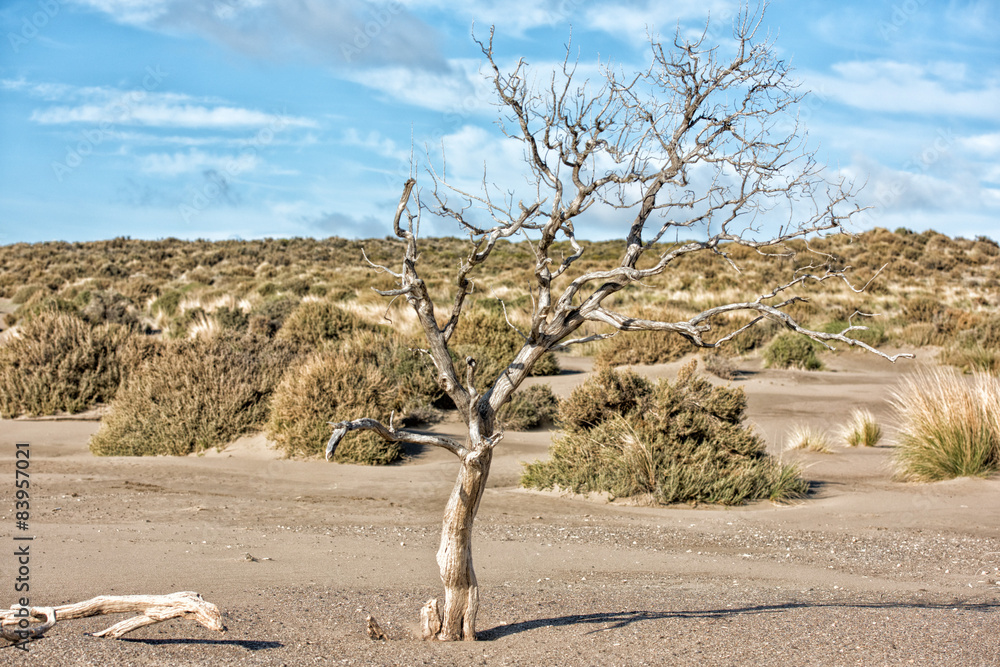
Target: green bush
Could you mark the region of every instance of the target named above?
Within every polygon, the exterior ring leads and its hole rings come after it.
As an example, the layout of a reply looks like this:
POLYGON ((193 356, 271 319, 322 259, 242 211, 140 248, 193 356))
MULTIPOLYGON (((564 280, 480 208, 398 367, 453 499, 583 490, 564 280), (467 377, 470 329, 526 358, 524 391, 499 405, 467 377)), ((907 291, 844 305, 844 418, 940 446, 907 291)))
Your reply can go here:
POLYGON ((0 413, 3 417, 51 415, 60 412, 77 413, 101 403, 110 402, 124 381, 144 359, 153 353, 153 343, 129 327, 116 324, 90 325, 71 313, 43 312, 23 323, 19 331, 0 347, 0 413))
POLYGON ((503 428, 517 431, 536 428, 547 422, 553 421, 558 413, 559 401, 548 384, 537 384, 515 392, 511 399, 500 411, 498 417, 503 428))
POLYGON ((794 466, 784 466, 767 455, 764 440, 742 424, 747 399, 742 390, 715 386, 695 373, 695 362, 683 368, 674 384, 663 380, 653 385, 608 370, 580 386, 562 405, 559 416, 573 415, 571 419, 563 419, 564 429, 554 438, 548 461, 527 464, 521 482, 525 486, 540 488, 563 487, 578 492, 607 492, 618 497, 646 495, 658 503, 697 502, 736 504, 760 498, 779 500, 804 495, 808 487, 794 466), (620 394, 613 400, 604 402, 600 397, 608 387, 620 394))
MULTIPOLYGON (((412 415, 426 414, 427 408, 440 394, 429 360, 382 331, 357 331, 338 346, 321 349, 289 371, 276 391, 267 428, 268 435, 287 456, 307 456, 322 453, 331 434, 329 422, 346 421, 369 416, 386 423, 394 411, 397 426, 412 415)), ((335 461, 378 465, 390 463, 402 457, 403 451, 399 443, 390 443, 370 432, 352 432, 340 443, 334 457, 335 461)))
POLYGON ((763 357, 767 367, 782 368, 796 367, 805 370, 818 370, 823 368, 823 364, 816 355, 817 350, 821 347, 815 342, 802 335, 792 332, 785 332, 774 338, 764 350, 763 357))
POLYGON ((984 476, 996 472, 1000 465, 1000 378, 984 374, 976 374, 970 381, 953 370, 937 368, 932 370, 918 372, 904 379, 893 395, 892 403, 898 414, 900 424, 896 459, 898 476, 902 479, 916 481, 935 481, 964 476, 984 476))
POLYGON ((112 403, 99 431, 91 438, 90 449, 96 455, 126 456, 145 455, 183 455, 213 447, 223 447, 234 439, 260 429, 266 420, 270 396, 295 355, 288 345, 260 336, 241 335, 230 330, 209 339, 173 340, 166 345, 161 354, 132 374, 112 403))

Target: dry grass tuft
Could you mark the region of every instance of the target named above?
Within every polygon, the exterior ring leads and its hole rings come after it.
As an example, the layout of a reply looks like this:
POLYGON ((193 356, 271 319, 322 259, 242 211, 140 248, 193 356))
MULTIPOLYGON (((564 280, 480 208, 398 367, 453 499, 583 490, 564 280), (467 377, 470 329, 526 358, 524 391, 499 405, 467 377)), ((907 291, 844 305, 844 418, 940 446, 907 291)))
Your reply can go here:
POLYGON ((825 432, 807 425, 800 424, 792 427, 788 435, 786 449, 791 450, 802 450, 820 453, 832 453, 829 439, 825 432))
POLYGON ((875 447, 882 438, 882 429, 870 411, 866 409, 857 409, 852 412, 849 422, 843 427, 842 436, 847 445, 853 447, 861 446, 870 447, 875 447))
POLYGON ((1000 378, 979 373, 967 378, 947 368, 918 372, 904 379, 893 394, 892 401, 900 420, 899 447, 896 459, 899 478, 914 481, 934 481, 966 476, 984 476, 996 472, 1000 466, 1000 378))

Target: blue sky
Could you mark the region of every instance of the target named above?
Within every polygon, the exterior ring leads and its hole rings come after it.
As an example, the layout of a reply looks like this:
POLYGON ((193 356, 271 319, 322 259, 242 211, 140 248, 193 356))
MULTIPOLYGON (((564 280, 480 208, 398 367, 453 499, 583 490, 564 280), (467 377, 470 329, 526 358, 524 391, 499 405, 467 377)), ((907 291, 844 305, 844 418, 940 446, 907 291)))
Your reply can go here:
MULTIPOLYGON (((572 49, 583 71, 595 71, 599 58, 631 71, 648 65, 647 28, 671 37, 678 24, 685 33, 702 26, 710 9, 714 22, 710 34, 725 42, 737 3, 722 0, 636 1, 539 0, 444 2, 437 0, 401 0, 384 4, 317 0, 31 0, 0 3, 0 242, 100 239, 123 235, 135 238, 378 237, 390 232, 391 216, 414 151, 419 159, 427 145, 445 147, 449 173, 480 180, 486 162, 491 180, 513 183, 519 173, 520 148, 500 134, 470 29, 483 36, 495 24, 497 60, 509 66, 522 57, 543 72, 562 59, 572 26, 572 49)), ((920 0, 822 2, 779 0, 769 6, 763 22, 805 89, 813 91, 798 113, 819 156, 830 168, 866 184, 858 202, 874 206, 857 227, 935 229, 953 236, 1000 238, 1000 3, 920 0)), ((616 234, 613 224, 578 225, 581 236, 603 239, 616 234)), ((442 222, 427 221, 423 233, 442 235, 458 231, 442 222)))

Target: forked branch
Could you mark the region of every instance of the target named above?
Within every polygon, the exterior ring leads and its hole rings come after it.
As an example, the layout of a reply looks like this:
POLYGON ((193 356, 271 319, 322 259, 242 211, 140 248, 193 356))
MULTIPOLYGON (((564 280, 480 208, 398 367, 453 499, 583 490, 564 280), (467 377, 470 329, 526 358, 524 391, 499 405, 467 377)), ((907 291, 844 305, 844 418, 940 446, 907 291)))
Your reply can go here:
POLYGON ((139 613, 93 635, 97 637, 119 638, 139 628, 174 618, 185 618, 194 621, 211 630, 221 632, 226 630, 218 607, 204 600, 198 593, 189 591, 162 595, 100 596, 82 602, 54 607, 28 607, 12 606, 10 610, 0 611, 3 638, 15 643, 39 638, 59 621, 116 613, 139 613))

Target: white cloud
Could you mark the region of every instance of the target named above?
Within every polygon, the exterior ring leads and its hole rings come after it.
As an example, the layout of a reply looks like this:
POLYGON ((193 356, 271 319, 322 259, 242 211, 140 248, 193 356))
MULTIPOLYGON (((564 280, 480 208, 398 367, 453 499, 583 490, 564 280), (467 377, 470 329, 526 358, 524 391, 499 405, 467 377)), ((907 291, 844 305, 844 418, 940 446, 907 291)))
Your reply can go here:
POLYGON ((993 132, 959 139, 959 144, 971 152, 983 157, 993 157, 1000 156, 1000 132, 993 132))
POLYGON ((117 22, 171 34, 194 34, 252 57, 271 59, 303 59, 337 67, 354 64, 379 65, 402 63, 433 69, 442 68, 443 61, 436 47, 435 30, 413 15, 400 3, 360 3, 349 0, 72 0, 77 4, 108 15, 117 22))
POLYGON ((397 146, 393 140, 374 130, 363 136, 354 128, 349 128, 344 134, 343 143, 348 146, 358 147, 380 156, 400 161, 410 161, 410 151, 397 146))
POLYGON ((833 74, 801 72, 807 86, 852 107, 879 112, 929 114, 954 117, 993 119, 1000 104, 1000 82, 989 78, 970 80, 962 63, 940 62, 923 65, 887 60, 839 62, 831 67, 833 74))
POLYGON ((20 92, 48 102, 77 102, 33 110, 30 120, 43 125, 54 125, 80 123, 131 126, 224 129, 239 129, 270 126, 283 128, 288 127, 315 128, 319 124, 312 119, 267 113, 262 111, 229 105, 215 98, 197 97, 179 93, 150 91, 141 88, 129 91, 107 87, 81 87, 56 83, 32 83, 22 80, 1 80, 0 88, 20 92))
POLYGON ((276 116, 255 110, 225 106, 209 107, 185 104, 116 102, 101 105, 87 104, 71 107, 52 107, 48 109, 33 111, 31 120, 40 124, 60 124, 81 123, 162 127, 222 129, 239 129, 272 125, 280 125, 298 127, 317 127, 316 123, 310 119, 282 116, 276 116))
POLYGON ((672 35, 679 25, 688 37, 697 39, 705 28, 705 21, 710 17, 708 41, 713 44, 726 40, 732 36, 732 24, 739 11, 740 4, 731 0, 677 0, 670 2, 655 0, 644 0, 640 2, 616 3, 595 3, 584 12, 585 22, 588 28, 606 32, 620 39, 641 45, 647 43, 647 35, 672 35), (698 25, 690 27, 691 32, 685 30, 682 24, 689 21, 696 21, 698 25))
POLYGON ((479 74, 479 61, 455 59, 449 62, 450 67, 445 71, 430 71, 414 67, 400 66, 382 67, 348 73, 345 78, 385 94, 393 102, 398 102, 436 111, 467 115, 488 110, 493 99, 489 82, 479 74))

